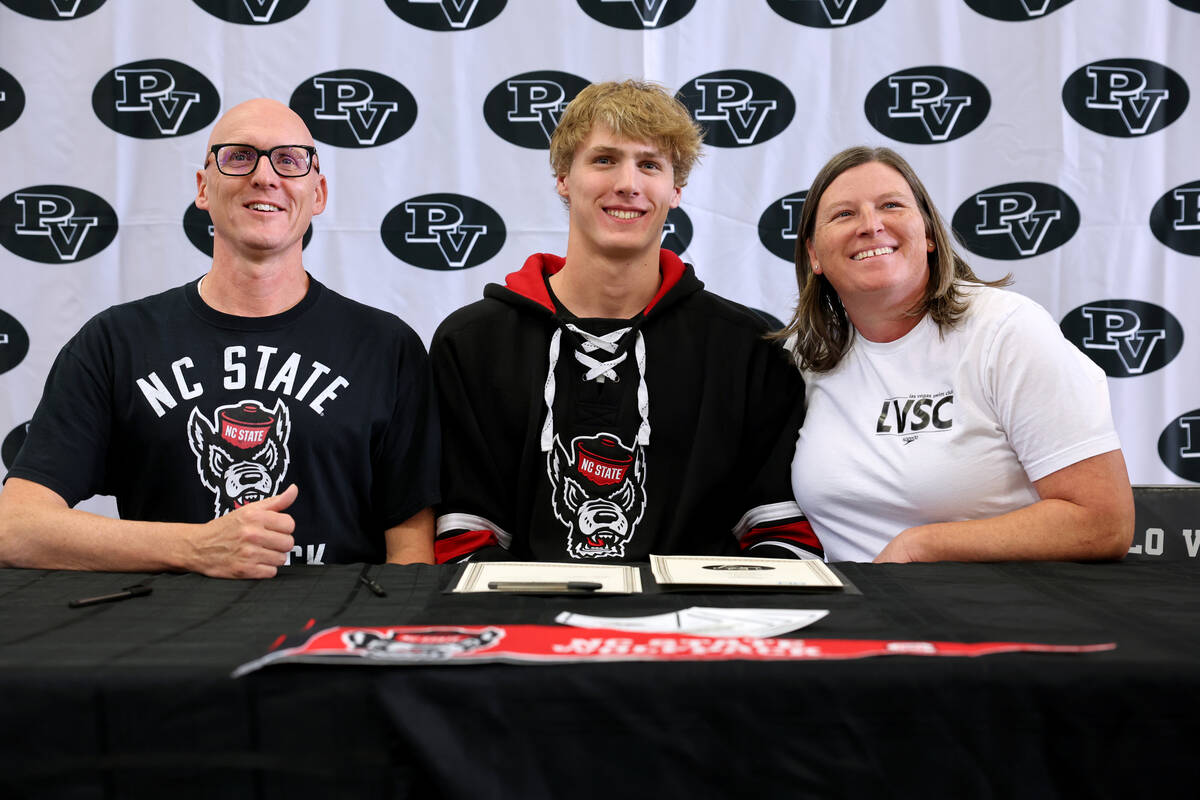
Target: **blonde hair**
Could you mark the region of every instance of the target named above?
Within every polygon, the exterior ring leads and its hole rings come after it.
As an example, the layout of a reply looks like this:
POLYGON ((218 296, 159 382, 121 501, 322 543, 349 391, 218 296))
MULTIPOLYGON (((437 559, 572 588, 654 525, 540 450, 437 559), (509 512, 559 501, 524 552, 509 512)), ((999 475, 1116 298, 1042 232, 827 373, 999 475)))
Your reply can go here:
POLYGON ((807 194, 801 212, 795 252, 795 269, 799 292, 796 309, 788 325, 770 338, 785 340, 794 336, 792 355, 801 367, 816 372, 828 371, 835 367, 851 342, 853 328, 839 297, 825 275, 813 273, 808 248, 814 232, 819 201, 832 182, 849 169, 869 163, 881 163, 894 169, 904 178, 913 194, 924 222, 927 237, 933 241, 934 249, 928 254, 929 276, 924 295, 907 313, 916 316, 928 313, 942 331, 953 326, 967 310, 968 300, 962 288, 966 282, 999 287, 1011 283, 1011 275, 990 282, 979 279, 955 248, 951 233, 934 205, 928 192, 909 164, 891 148, 858 146, 844 150, 833 157, 821 168, 807 194))
POLYGON ((567 106, 550 140, 550 161, 556 177, 567 174, 577 149, 590 134, 597 123, 602 123, 623 138, 653 143, 670 157, 673 169, 674 185, 680 187, 686 185, 689 174, 700 155, 702 132, 685 107, 661 85, 648 81, 627 80, 591 84, 580 92, 567 106))

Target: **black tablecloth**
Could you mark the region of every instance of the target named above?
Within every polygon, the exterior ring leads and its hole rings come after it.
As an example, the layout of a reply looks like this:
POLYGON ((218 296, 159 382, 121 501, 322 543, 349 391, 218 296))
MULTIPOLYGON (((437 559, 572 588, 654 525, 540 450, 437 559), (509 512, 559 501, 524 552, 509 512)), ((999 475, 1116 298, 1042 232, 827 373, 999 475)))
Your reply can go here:
POLYGON ((649 594, 626 597, 549 597, 443 594, 450 568, 382 566, 370 570, 389 595, 380 599, 358 583, 359 566, 295 567, 263 582, 213 580, 191 575, 143 576, 0 569, 0 797, 455 797, 1128 797, 1194 793, 1200 777, 1200 591, 1194 566, 1181 564, 838 565, 863 594, 649 594), (1074 655, 1024 653, 968 658, 892 656, 851 661, 630 663, 370 667, 278 664, 235 680, 232 669, 267 652, 279 636, 314 626, 551 623, 560 610, 617 615, 673 610, 691 605, 829 608, 832 614, 797 635, 806 638, 1019 641, 1059 644, 1118 643, 1114 651, 1074 655), (68 609, 67 600, 113 591, 152 577, 151 596, 83 609, 68 609))

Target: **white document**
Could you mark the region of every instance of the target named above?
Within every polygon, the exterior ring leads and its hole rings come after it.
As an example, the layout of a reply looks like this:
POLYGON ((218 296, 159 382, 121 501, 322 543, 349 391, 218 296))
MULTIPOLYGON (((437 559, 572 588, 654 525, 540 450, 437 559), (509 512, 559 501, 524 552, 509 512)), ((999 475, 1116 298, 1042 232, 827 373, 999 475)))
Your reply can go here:
POLYGON ((766 638, 776 636, 805 627, 827 616, 830 611, 821 609, 784 609, 689 607, 676 612, 637 617, 606 617, 563 612, 555 618, 558 623, 578 627, 612 629, 631 632, 656 633, 678 633, 703 636, 766 638))
POLYGON ((568 562, 474 562, 468 564, 453 592, 493 592, 571 594, 629 594, 642 592, 640 573, 637 567, 626 565, 611 565, 568 562))
POLYGON ((760 558, 650 555, 652 574, 658 583, 664 585, 701 585, 725 587, 842 588, 842 582, 823 561, 812 559, 774 559, 760 558))

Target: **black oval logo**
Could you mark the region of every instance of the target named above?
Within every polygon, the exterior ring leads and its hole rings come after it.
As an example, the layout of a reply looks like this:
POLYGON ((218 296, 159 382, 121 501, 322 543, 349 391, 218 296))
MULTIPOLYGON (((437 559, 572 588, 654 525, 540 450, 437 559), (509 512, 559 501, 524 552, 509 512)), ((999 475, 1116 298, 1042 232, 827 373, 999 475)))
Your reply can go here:
POLYGON ((404 201, 388 212, 381 225, 382 242, 393 255, 411 265, 425 269, 444 271, 466 269, 486 262, 498 253, 506 240, 506 227, 498 213, 481 201, 458 194, 438 193, 420 196, 404 201))
POLYGON ((1200 407, 1177 417, 1161 433, 1158 442, 1158 451, 1163 464, 1174 473, 1188 481, 1200 482, 1200 407))
POLYGON ((661 247, 670 251, 682 257, 693 238, 693 226, 689 216, 685 213, 681 207, 676 207, 669 210, 663 228, 663 235, 661 247))
POLYGON ((214 85, 200 72, 180 62, 164 59, 151 59, 122 65, 111 70, 100 79, 92 92, 92 106, 98 118, 108 127, 116 132, 136 138, 149 139, 182 136, 202 130, 215 120, 220 108, 220 98, 214 85))
POLYGON ((984 84, 972 75, 957 69, 941 66, 924 66, 903 70, 889 75, 874 85, 868 93, 864 104, 867 121, 882 134, 896 140, 912 144, 931 144, 948 142, 966 135, 981 125, 990 110, 990 94, 984 84))
POLYGON ((490 129, 504 140, 521 147, 548 150, 550 138, 567 104, 591 82, 573 74, 555 71, 537 71, 519 74, 500 82, 486 96, 483 107, 484 118, 490 129))
POLYGON ((58 21, 62 21, 80 18, 89 15, 104 5, 105 0, 0 0, 3 5, 21 14, 38 19, 58 21))
POLYGON ((680 89, 677 96, 705 131, 704 142, 715 147, 744 147, 759 144, 773 138, 787 128, 795 114, 795 100, 789 89, 776 78, 762 73, 744 70, 723 70, 702 75, 687 81, 680 89))
POLYGON ((24 109, 26 100, 23 89, 14 76, 0 68, 0 132, 17 121, 24 109))
MULTIPOLYGON (((183 217, 182 224, 186 237, 196 248, 209 257, 213 257, 213 243, 214 229, 209 212, 198 208, 193 202, 188 204, 183 217)), ((307 247, 313 236, 313 227, 311 221, 302 239, 302 249, 307 247)))
POLYGON ((819 28, 837 28, 861 22, 879 11, 887 0, 814 0, 814 2, 798 3, 793 0, 768 0, 769 7, 787 20, 810 27, 819 28))
POLYGON ((6 469, 10 469, 26 438, 30 422, 26 422, 17 426, 6 435, 0 447, 0 458, 3 462, 6 469))
POLYGON ((1124 299, 1092 301, 1069 312, 1059 324, 1063 334, 1111 377, 1123 378, 1144 375, 1163 367, 1176 357, 1183 347, 1184 331, 1176 317, 1163 307, 1146 302, 1124 299))
POLYGON ((290 107, 303 118, 315 139, 338 147, 361 148, 383 145, 398 139, 412 128, 417 118, 417 103, 411 92, 403 85, 389 76, 364 70, 344 69, 315 75, 301 83, 293 92, 289 101, 290 107))
POLYGON ((1200 0, 1169 0, 1175 5, 1186 10, 1197 13, 1200 13, 1200 0))
POLYGON ((79 188, 59 185, 39 185, 16 191, 0 199, 0 244, 18 256, 38 262, 56 264, 78 262, 98 253, 113 241, 118 232, 118 221, 114 209, 101 197, 79 188))
POLYGON ((591 18, 607 26, 628 30, 641 30, 663 28, 680 20, 693 10, 696 0, 578 0, 579 7, 591 18))
POLYGON ((1060 9, 1074 0, 965 0, 967 6, 979 13, 993 19, 1003 21, 1026 21, 1040 18, 1060 9))
POLYGON ((782 197, 772 203, 760 216, 758 223, 758 233, 760 241, 767 250, 790 263, 794 263, 796 246, 799 233, 800 217, 808 190, 802 190, 782 197))
POLYGON ((1151 211, 1149 223, 1153 234, 1166 246, 1185 255, 1200 256, 1200 180, 1174 187, 1166 193, 1156 202, 1151 211))
POLYGON ((386 0, 387 7, 397 16, 409 23, 426 30, 443 32, 460 31, 479 27, 493 20, 504 10, 507 0, 424 0, 417 2, 410 0, 386 0))
POLYGON ((245 0, 239 3, 228 0, 194 0, 195 4, 208 13, 228 22, 251 25, 264 25, 284 21, 301 12, 308 4, 309 0, 245 0))
POLYGON ((1058 187, 1046 183, 1021 182, 1001 185, 982 190, 967 198, 953 214, 952 226, 967 248, 977 254, 993 259, 1012 260, 1028 258, 1046 253, 1064 244, 1074 236, 1080 225, 1080 213, 1074 201, 1058 187))
POLYGON ((1109 59, 1088 64, 1073 72, 1063 84, 1062 100, 1067 112, 1084 127, 1101 134, 1123 138, 1147 135, 1163 129, 1180 117, 1188 105, 1190 93, 1187 84, 1177 72, 1161 64, 1143 59, 1109 59))
POLYGON ((5 311, 0 310, 0 374, 7 372, 22 362, 29 351, 29 336, 19 321, 5 311))

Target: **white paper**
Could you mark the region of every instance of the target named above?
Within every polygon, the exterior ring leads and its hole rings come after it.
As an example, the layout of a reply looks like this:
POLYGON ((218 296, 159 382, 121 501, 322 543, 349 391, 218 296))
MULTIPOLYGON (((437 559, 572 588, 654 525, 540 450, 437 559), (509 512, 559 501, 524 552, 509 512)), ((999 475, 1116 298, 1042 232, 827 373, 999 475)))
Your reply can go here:
POLYGON ((814 559, 775 559, 759 558, 650 555, 652 573, 659 584, 702 585, 737 587, 793 587, 838 588, 843 586, 841 581, 824 562, 814 559))
POLYGON ((780 635, 805 627, 825 617, 830 611, 823 609, 784 609, 689 607, 676 612, 636 617, 608 617, 562 612, 555 618, 560 624, 588 628, 599 628, 648 633, 678 633, 707 636, 767 638, 780 635))
POLYGON ((626 565, 591 564, 570 562, 475 562, 468 564, 453 592, 524 592, 514 589, 489 589, 489 584, 494 582, 532 584, 545 584, 544 593, 569 592, 563 587, 570 582, 601 584, 599 588, 585 594, 629 594, 642 592, 640 573, 637 567, 626 565))

